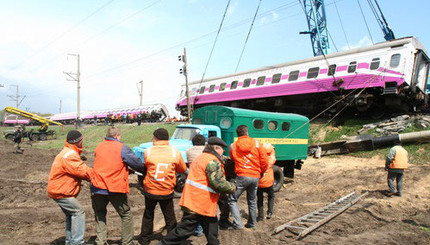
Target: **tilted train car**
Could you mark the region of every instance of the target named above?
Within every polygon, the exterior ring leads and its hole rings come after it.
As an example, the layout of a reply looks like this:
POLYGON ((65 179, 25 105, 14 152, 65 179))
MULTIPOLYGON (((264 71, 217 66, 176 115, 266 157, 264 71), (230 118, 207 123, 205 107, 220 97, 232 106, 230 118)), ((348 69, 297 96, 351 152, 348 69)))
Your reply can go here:
MULTIPOLYGON (((418 109, 426 105, 428 96, 426 92, 428 73, 429 59, 423 45, 415 37, 406 37, 369 46, 330 54, 261 68, 233 74, 192 82, 189 85, 190 102, 196 108, 211 104, 279 112, 296 112, 302 114, 312 114, 322 111, 337 102, 330 110, 335 112, 345 107, 352 107, 361 112, 370 112, 375 116, 380 115, 388 109, 396 111, 418 109)), ((184 84, 181 93, 176 105, 181 114, 186 115, 187 101, 184 84)))

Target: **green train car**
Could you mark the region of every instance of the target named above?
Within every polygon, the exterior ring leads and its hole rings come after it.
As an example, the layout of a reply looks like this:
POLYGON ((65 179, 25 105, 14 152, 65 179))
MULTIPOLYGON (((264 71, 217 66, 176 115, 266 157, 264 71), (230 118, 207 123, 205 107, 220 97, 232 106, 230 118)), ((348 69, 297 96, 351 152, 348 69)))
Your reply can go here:
MULTIPOLYGON (((309 130, 309 118, 296 114, 267 112, 243 109, 221 106, 207 106, 195 110, 193 114, 192 123, 199 125, 211 125, 218 126, 221 132, 221 137, 228 145, 237 140, 236 128, 240 125, 247 125, 249 136, 257 140, 261 143, 270 143, 275 146, 277 160, 274 167, 275 179, 274 189, 278 190, 281 188, 284 176, 294 178, 294 169, 301 169, 303 161, 307 157, 309 130)), ((227 149, 225 155, 229 154, 227 149)))

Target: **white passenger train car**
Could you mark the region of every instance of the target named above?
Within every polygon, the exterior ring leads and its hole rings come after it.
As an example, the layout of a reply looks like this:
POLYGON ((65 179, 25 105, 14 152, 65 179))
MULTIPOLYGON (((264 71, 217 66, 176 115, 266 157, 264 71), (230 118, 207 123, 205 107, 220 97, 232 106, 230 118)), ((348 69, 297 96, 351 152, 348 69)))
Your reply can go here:
MULTIPOLYGON (((316 113, 339 101, 331 110, 334 112, 346 106, 352 107, 362 112, 371 110, 376 116, 388 110, 410 110, 420 108, 426 105, 428 96, 426 90, 428 75, 429 58, 422 44, 415 37, 407 37, 375 44, 371 46, 280 64, 223 76, 206 79, 202 81, 194 81, 189 84, 190 101, 194 108, 206 105, 213 104, 280 112, 295 112, 303 114, 309 114, 316 113)), ((185 116, 187 101, 185 94, 185 84, 175 106, 185 116)))

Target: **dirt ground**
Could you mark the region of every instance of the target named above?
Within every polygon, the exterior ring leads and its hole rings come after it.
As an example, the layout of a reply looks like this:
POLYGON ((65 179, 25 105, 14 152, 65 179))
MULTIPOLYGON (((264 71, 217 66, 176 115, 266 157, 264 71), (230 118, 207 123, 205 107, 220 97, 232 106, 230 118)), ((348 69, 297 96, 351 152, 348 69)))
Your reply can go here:
MULTIPOLYGON (((272 219, 259 222, 257 230, 231 230, 219 232, 220 244, 283 244, 287 243, 300 244, 430 244, 430 162, 419 165, 412 165, 405 175, 403 197, 388 197, 384 195, 386 188, 386 173, 384 169, 384 158, 363 159, 345 156, 317 159, 308 159, 301 170, 296 172, 295 180, 286 182, 280 192, 276 193, 275 211, 272 219), (302 216, 328 204, 353 191, 359 192, 368 191, 368 195, 346 211, 301 240, 296 240, 294 235, 286 230, 274 235, 270 235, 276 227, 298 217, 302 216)), ((55 155, 60 151, 35 149, 27 145, 24 155, 13 154, 13 143, 0 140, 0 244, 64 244, 64 215, 56 203, 46 196, 46 187, 49 170, 55 155)), ((144 206, 143 198, 137 187, 137 179, 135 175, 130 175, 131 190, 129 196, 135 223, 135 234, 139 234, 144 206)), ((84 186, 78 198, 86 209, 87 219, 86 239, 90 245, 94 240, 95 228, 88 184, 84 182, 84 186)), ((120 219, 111 206, 109 206, 108 222, 110 244, 119 244, 120 236, 120 219)), ((164 220, 157 206, 154 225, 156 230, 160 230, 164 225, 164 220)), ((240 198, 240 205, 245 223, 247 209, 245 195, 240 198)), ((207 244, 204 237, 190 237, 191 244, 207 244)), ((182 214, 178 205, 178 199, 175 199, 177 219, 180 220, 182 214)), ((88 164, 92 166, 93 158, 92 153, 87 152, 88 164)), ((157 244, 156 239, 150 244, 157 244)))

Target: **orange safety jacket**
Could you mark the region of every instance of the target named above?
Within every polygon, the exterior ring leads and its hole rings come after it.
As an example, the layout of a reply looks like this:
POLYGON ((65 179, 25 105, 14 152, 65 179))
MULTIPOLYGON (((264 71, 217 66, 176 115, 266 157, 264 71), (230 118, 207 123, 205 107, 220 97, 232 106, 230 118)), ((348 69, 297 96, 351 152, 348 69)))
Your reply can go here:
POLYGON ((94 173, 94 177, 91 181, 92 185, 100 189, 108 190, 109 192, 122 193, 129 193, 129 182, 128 177, 129 173, 128 169, 121 156, 121 151, 124 144, 121 142, 113 140, 105 140, 96 147, 95 152, 95 160, 93 166, 94 173))
POLYGON ((389 166, 390 169, 407 169, 408 167, 408 153, 404 148, 400 147, 396 147, 395 156, 393 160, 389 166))
POLYGON ((172 193, 175 185, 176 185, 176 172, 181 173, 185 172, 187 168, 180 152, 175 148, 169 145, 168 140, 163 140, 159 141, 155 141, 153 146, 144 151, 144 160, 147 172, 144 182, 144 188, 147 193, 154 195, 168 195, 172 193))
POLYGON ((240 136, 237 141, 230 145, 230 158, 234 161, 235 165, 235 173, 239 176, 258 178, 260 178, 262 173, 266 172, 268 165, 268 159, 266 151, 259 142, 255 140, 248 136, 240 136))
POLYGON ((273 167, 276 161, 275 151, 273 146, 270 144, 264 144, 267 152, 268 158, 268 167, 263 177, 259 180, 258 187, 261 188, 268 188, 272 186, 274 182, 274 176, 273 167))
POLYGON ((60 153, 56 156, 51 167, 48 182, 47 190, 49 198, 58 199, 70 197, 75 197, 79 194, 81 186, 81 179, 90 180, 93 176, 93 169, 89 167, 81 160, 80 155, 82 151, 82 148, 79 148, 75 145, 66 142, 64 147, 60 153))
MULTIPOLYGON (((214 190, 210 187, 209 180, 206 174, 206 168, 209 162, 214 161, 212 160, 219 161, 217 157, 212 154, 204 152, 196 158, 190 166, 190 169, 188 175, 182 194, 179 205, 185 207, 194 212, 204 216, 216 217, 217 203, 219 199, 220 195, 214 190)), ((225 174, 223 165, 221 164, 223 172, 225 174)))

